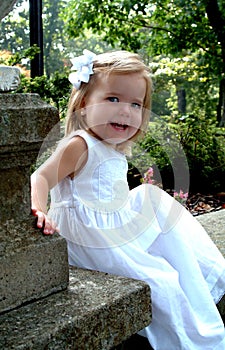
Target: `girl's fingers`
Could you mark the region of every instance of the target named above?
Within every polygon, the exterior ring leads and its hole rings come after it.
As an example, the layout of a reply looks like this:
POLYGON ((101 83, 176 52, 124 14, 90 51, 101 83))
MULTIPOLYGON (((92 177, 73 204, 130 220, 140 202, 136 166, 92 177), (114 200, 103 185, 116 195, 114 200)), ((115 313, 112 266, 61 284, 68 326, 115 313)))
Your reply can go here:
POLYGON ((53 234, 55 231, 54 226, 52 222, 46 217, 45 216, 45 221, 44 226, 43 233, 48 235, 49 233, 50 235, 53 234))
POLYGON ((44 217, 44 213, 42 213, 42 212, 35 209, 32 209, 32 215, 36 217, 37 217, 37 222, 36 224, 38 228, 42 228, 43 227, 44 219, 45 219, 44 217))
POLYGON ((39 228, 43 228, 45 223, 45 215, 44 213, 40 211, 36 211, 37 221, 37 227, 39 228))
POLYGON ((39 228, 43 228, 43 233, 47 235, 50 235, 54 233, 55 232, 59 232, 59 228, 57 226, 47 215, 40 211, 36 210, 32 210, 32 214, 37 217, 37 227, 39 228))
POLYGON ((46 234, 53 234, 55 232, 59 232, 59 228, 57 226, 55 222, 50 219, 45 215, 45 219, 44 232, 46 234))

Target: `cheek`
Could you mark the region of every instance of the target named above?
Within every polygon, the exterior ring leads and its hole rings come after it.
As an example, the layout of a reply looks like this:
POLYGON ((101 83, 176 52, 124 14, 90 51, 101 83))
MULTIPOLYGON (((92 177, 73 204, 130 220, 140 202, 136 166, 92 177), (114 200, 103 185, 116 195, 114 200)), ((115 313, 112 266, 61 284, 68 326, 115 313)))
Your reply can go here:
POLYGON ((133 127, 137 128, 141 128, 140 127, 142 123, 142 120, 143 116, 141 111, 139 112, 137 112, 133 113, 132 118, 132 123, 131 123, 133 127))
POLYGON ((103 120, 101 121, 106 121, 109 116, 114 113, 115 113, 116 109, 114 108, 115 109, 110 108, 108 104, 106 104, 102 103, 102 104, 93 105, 86 107, 86 114, 88 118, 93 120, 96 119, 96 121, 103 120))
POLYGON ((93 105, 86 108, 86 116, 87 124, 91 127, 98 126, 96 125, 102 124, 103 121, 104 123, 104 117, 105 113, 104 112, 104 108, 100 105, 93 105))

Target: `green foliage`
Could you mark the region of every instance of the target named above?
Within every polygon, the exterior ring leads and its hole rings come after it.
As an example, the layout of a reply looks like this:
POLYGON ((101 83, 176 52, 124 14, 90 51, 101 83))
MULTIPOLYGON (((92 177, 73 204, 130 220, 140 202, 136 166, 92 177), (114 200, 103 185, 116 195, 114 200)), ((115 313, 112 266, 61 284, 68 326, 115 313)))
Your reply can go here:
POLYGON ((29 32, 28 13, 26 9, 22 8, 20 10, 20 6, 23 1, 18 1, 15 5, 15 11, 10 12, 9 15, 2 19, 0 23, 0 50, 4 50, 12 52, 14 54, 25 49, 29 48, 29 32))
POLYGON ((155 114, 162 115, 168 115, 177 116, 180 112, 178 108, 178 98, 177 94, 180 89, 184 89, 186 93, 186 109, 185 113, 197 114, 201 111, 213 118, 216 116, 216 106, 218 98, 218 89, 214 77, 206 77, 206 72, 208 65, 199 64, 199 56, 197 51, 195 54, 189 55, 185 55, 184 57, 174 58, 159 56, 154 57, 154 61, 149 63, 151 69, 154 86, 153 105, 152 109, 155 114))
POLYGON ((59 110, 61 119, 65 118, 67 107, 68 101, 71 90, 71 85, 68 79, 68 74, 56 72, 49 78, 46 76, 36 77, 32 79, 28 78, 23 75, 21 77, 21 83, 19 87, 16 92, 23 93, 36 93, 40 95, 46 102, 50 103, 56 107, 59 110))
MULTIPOLYGON (((65 25, 64 20, 61 15, 62 10, 67 8, 68 0, 43 0, 42 18, 43 26, 43 40, 44 64, 45 74, 49 77, 57 71, 62 72, 65 66, 70 66, 69 57, 82 54, 83 49, 87 48, 97 53, 103 52, 112 48, 111 46, 104 42, 100 35, 94 35, 91 30, 85 30, 79 33, 78 37, 76 39, 68 37, 68 34, 65 30, 65 25)), ((10 51, 14 56, 14 60, 16 56, 18 56, 17 63, 26 50, 30 50, 29 33, 29 23, 28 0, 21 1, 17 4, 27 4, 27 6, 15 6, 15 9, 9 15, 4 18, 0 24, 0 51, 10 51)), ((27 60, 26 68, 30 70, 29 60, 27 60)), ((9 65, 15 64, 10 62, 9 61, 9 65)), ((28 58, 32 59, 31 54, 28 58)))
POLYGON ((43 17, 42 15, 43 23, 44 49, 45 65, 45 75, 49 76, 56 71, 60 71, 63 69, 65 61, 65 48, 67 40, 67 35, 64 30, 64 23, 59 15, 63 8, 67 6, 67 0, 43 0, 43 17))
POLYGON ((169 123, 168 117, 161 118, 155 117, 154 121, 149 123, 149 128, 144 138, 140 142, 135 145, 131 162, 141 173, 143 175, 150 166, 154 168, 154 178, 158 183, 162 183, 164 189, 169 190, 176 189, 177 191, 181 189, 187 191, 189 187, 189 172, 187 160, 181 144, 176 133, 173 128, 173 124, 169 123))
MULTIPOLYGON (((206 4, 204 0, 200 1, 182 1, 156 0, 150 2, 146 0, 139 2, 133 0, 127 1, 128 0, 121 1, 115 0, 111 1, 105 0, 84 0, 78 1, 70 0, 67 7, 64 10, 64 16, 67 30, 71 37, 78 37, 81 32, 86 28, 92 28, 93 32, 103 34, 103 38, 112 45, 118 43, 123 48, 130 49, 136 52, 144 44, 148 52, 155 55, 164 53, 178 55, 184 50, 195 50, 201 48, 220 60, 221 47, 216 35, 206 14, 206 4)), ((220 6, 221 16, 225 13, 220 6)))
MULTIPOLYGON (((43 38, 44 46, 43 44, 45 67, 45 73, 48 77, 57 70, 62 72, 67 56, 65 53, 65 46, 69 39, 67 35, 64 31, 64 24, 58 13, 62 12, 62 8, 66 6, 67 2, 66 0, 43 0, 43 14, 42 18, 43 26, 43 38)), ((26 50, 29 50, 30 43, 29 36, 29 0, 21 1, 19 3, 27 4, 27 6, 15 6, 14 10, 0 22, 0 50, 5 50, 10 52, 15 55, 19 55, 26 50)), ((26 68, 29 69, 29 60, 26 68)))
POLYGON ((185 118, 177 118, 176 122, 170 123, 168 117, 159 118, 149 124, 149 129, 144 139, 135 145, 133 155, 130 163, 140 171, 142 176, 150 166, 153 166, 156 181, 163 184, 164 189, 172 189, 179 190, 180 188, 185 191, 210 193, 224 190, 225 167, 225 130, 221 129, 217 134, 216 122, 204 116, 187 115, 185 118), (190 176, 190 187, 187 187, 188 183, 186 176, 190 176))
POLYGON ((117 42, 123 48, 128 48, 136 51, 141 47, 139 38, 141 34, 141 26, 139 22, 142 18, 138 15, 138 11, 134 8, 139 5, 132 1, 109 1, 105 0, 101 1, 90 0, 88 1, 78 1, 80 2, 70 1, 67 7, 64 11, 64 16, 66 27, 66 29, 71 37, 78 37, 83 32, 84 34, 84 29, 89 29, 91 28, 94 34, 101 34, 104 41, 114 46, 117 42))
POLYGON ((0 64, 2 63, 6 65, 13 66, 21 63, 23 59, 32 59, 34 58, 36 54, 40 52, 40 48, 35 45, 34 45, 26 49, 17 52, 13 55, 9 54, 7 59, 0 59, 0 64))
POLYGON ((225 166, 225 130, 221 129, 220 133, 217 134, 216 122, 206 116, 200 114, 196 115, 189 115, 184 118, 177 119, 177 124, 174 125, 174 129, 177 130, 177 135, 188 160, 191 180, 191 190, 196 192, 203 190, 206 192, 215 191, 220 191, 224 190, 225 166))

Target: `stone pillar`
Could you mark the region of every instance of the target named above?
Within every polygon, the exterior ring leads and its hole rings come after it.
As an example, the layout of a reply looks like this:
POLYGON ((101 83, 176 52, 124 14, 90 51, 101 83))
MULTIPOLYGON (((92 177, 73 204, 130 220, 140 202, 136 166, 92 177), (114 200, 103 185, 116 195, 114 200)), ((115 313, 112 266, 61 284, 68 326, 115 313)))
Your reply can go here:
POLYGON ((6 311, 23 304, 31 300, 36 299, 66 288, 68 283, 68 267, 66 241, 57 234, 50 237, 44 236, 34 225, 35 218, 31 215, 30 190, 30 168, 35 162, 44 138, 59 120, 58 111, 41 100, 38 94, 0 93, 0 267, 0 312, 6 311))
POLYGON ((0 94, 0 161, 0 172, 1 176, 0 187, 0 222, 4 222, 8 219, 13 218, 17 220, 23 219, 29 215, 31 206, 30 201, 30 191, 29 187, 30 181, 30 171, 31 165, 35 163, 38 154, 45 136, 49 133, 53 126, 59 122, 58 113, 55 109, 43 102, 37 94, 0 94))
POLYGON ((0 9, 0 19, 4 18, 13 8, 13 7, 18 0, 1 0, 0 9))

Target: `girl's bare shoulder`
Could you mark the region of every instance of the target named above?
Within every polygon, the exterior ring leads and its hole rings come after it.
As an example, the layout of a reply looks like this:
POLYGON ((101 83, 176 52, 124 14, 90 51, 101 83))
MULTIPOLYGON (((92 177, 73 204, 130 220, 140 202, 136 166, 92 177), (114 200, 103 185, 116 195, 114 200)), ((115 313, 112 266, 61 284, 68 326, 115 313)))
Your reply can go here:
POLYGON ((62 164, 65 166, 65 165, 70 163, 71 164, 70 169, 70 176, 73 177, 81 170, 87 161, 88 155, 88 149, 85 139, 80 136, 76 135, 69 140, 63 154, 62 164))
POLYGON ((79 151, 83 152, 87 151, 87 144, 84 138, 79 135, 76 135, 69 139, 67 144, 66 149, 69 153, 69 151, 74 151, 76 149, 79 153, 79 151))

